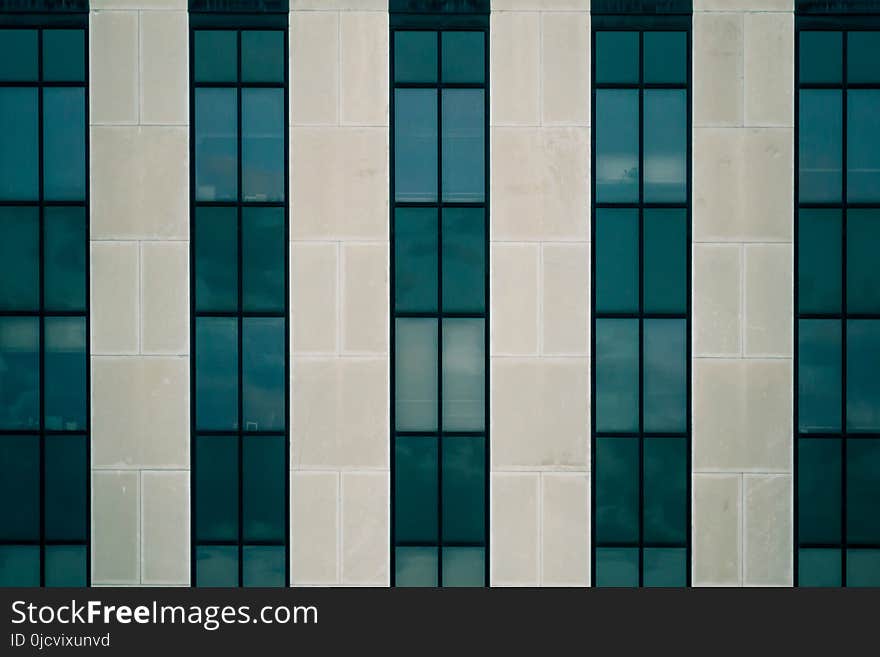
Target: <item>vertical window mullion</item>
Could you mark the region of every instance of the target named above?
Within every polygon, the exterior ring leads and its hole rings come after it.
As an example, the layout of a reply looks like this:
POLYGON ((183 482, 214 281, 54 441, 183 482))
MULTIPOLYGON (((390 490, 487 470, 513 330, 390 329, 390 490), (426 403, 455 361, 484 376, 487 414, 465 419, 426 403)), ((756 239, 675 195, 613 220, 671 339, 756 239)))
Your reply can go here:
POLYGON ((841 163, 841 229, 842 233, 841 246, 842 259, 841 284, 841 318, 840 322, 841 340, 841 447, 842 451, 841 460, 841 539, 843 546, 841 550, 841 584, 847 586, 847 549, 848 545, 846 512, 847 504, 847 365, 847 230, 848 204, 848 164, 847 160, 848 144, 848 126, 847 122, 848 104, 848 49, 849 31, 842 31, 842 67, 841 78, 842 82, 841 99, 842 107, 841 114, 842 118, 841 139, 842 154, 841 163))

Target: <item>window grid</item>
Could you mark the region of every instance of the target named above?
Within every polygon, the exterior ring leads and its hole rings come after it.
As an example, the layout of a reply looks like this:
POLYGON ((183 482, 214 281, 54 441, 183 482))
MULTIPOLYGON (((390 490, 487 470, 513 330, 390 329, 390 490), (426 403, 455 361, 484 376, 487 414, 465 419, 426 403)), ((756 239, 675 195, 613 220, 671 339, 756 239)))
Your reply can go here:
POLYGON ((198 466, 197 439, 191 445, 192 484, 191 489, 191 584, 198 586, 198 547, 235 547, 238 552, 237 586, 244 586, 244 550, 248 547, 283 547, 285 551, 284 566, 284 587, 289 585, 290 561, 289 539, 290 533, 290 486, 288 474, 290 459, 289 428, 290 424, 289 303, 289 165, 288 160, 289 144, 288 29, 268 21, 253 20, 253 27, 242 25, 251 22, 230 16, 228 25, 224 19, 209 22, 204 15, 205 25, 193 26, 192 15, 189 33, 190 73, 190 122, 192 133, 190 141, 190 214, 191 218, 190 283, 191 324, 190 329, 191 359, 191 435, 195 437, 235 437, 237 448, 237 542, 198 539, 196 519, 198 501, 196 475, 198 466), (283 201, 245 200, 243 191, 242 120, 243 91, 247 89, 282 89, 284 96, 284 165, 283 201), (251 318, 276 318, 284 320, 284 426, 282 430, 247 430, 243 421, 243 350, 244 320, 251 318), (233 89, 236 93, 236 200, 198 200, 196 194, 196 142, 195 98, 197 89, 233 89), (237 389, 236 430, 198 429, 196 416, 197 318, 228 318, 236 320, 237 345, 236 382, 237 389), (284 311, 253 311, 244 309, 243 242, 243 211, 250 208, 281 208, 284 212, 284 311), (284 541, 245 539, 244 532, 244 438, 278 436, 284 434, 284 487, 285 493, 284 516, 284 541), (199 310, 196 304, 196 232, 194 228, 197 208, 231 208, 236 210, 236 309, 231 311, 199 310), (242 33, 252 31, 282 32, 283 36, 283 80, 279 82, 244 81, 242 74, 242 33), (236 62, 236 81, 195 81, 195 33, 212 32, 235 32, 236 62))
POLYGON ((793 525, 794 545, 794 586, 802 586, 800 574, 801 550, 835 550, 840 556, 840 586, 848 586, 847 567, 849 552, 862 550, 880 550, 880 542, 850 542, 847 537, 847 454, 849 441, 880 439, 880 432, 852 432, 847 429, 847 336, 850 320, 880 320, 879 312, 852 312, 848 310, 847 287, 847 226, 849 210, 880 210, 880 202, 849 201, 848 196, 848 105, 850 90, 880 90, 880 77, 874 82, 849 82, 849 34, 879 30, 876 21, 868 20, 857 26, 840 15, 833 19, 812 18, 797 26, 794 60, 796 96, 794 106, 794 123, 796 132, 794 160, 798 165, 794 185, 795 212, 794 221, 796 244, 794 254, 795 283, 793 291, 795 313, 793 327, 795 348, 799 350, 794 360, 794 386, 793 423, 795 435, 794 446, 794 475, 795 505, 793 525), (834 202, 801 201, 800 167, 801 145, 801 90, 827 90, 840 92, 841 116, 840 145, 841 153, 839 201, 834 202), (800 353, 801 325, 804 320, 832 320, 838 323, 840 339, 840 431, 802 431, 800 422, 801 370, 800 353), (801 261, 801 210, 840 210, 840 312, 800 312, 801 295, 798 283, 801 261), (840 541, 801 541, 800 517, 802 512, 800 494, 803 474, 799 465, 802 441, 837 442, 840 452, 840 541), (841 35, 840 82, 806 82, 801 80, 801 38, 804 32, 841 35))
POLYGON ((391 403, 390 424, 390 459, 392 476, 390 537, 391 543, 390 581, 392 587, 396 586, 397 547, 424 547, 437 548, 437 586, 443 587, 443 547, 474 547, 483 549, 483 585, 488 587, 490 562, 489 551, 489 471, 490 456, 489 433, 489 243, 488 234, 489 216, 489 31, 487 27, 415 24, 407 27, 392 26, 390 36, 390 115, 393 121, 390 136, 390 227, 391 266, 390 305, 391 311, 390 334, 391 353, 390 384, 391 403), (421 89, 436 90, 437 128, 436 200, 432 201, 400 201, 396 199, 395 166, 395 92, 399 89, 421 89), (443 429, 443 319, 483 319, 484 378, 483 391, 484 406, 482 431, 449 431, 443 429), (436 383, 437 389, 436 431, 396 430, 396 319, 437 319, 436 383), (475 89, 484 91, 483 102, 483 174, 484 180, 483 201, 477 202, 444 200, 443 183, 443 89, 475 89), (401 208, 424 208, 437 210, 437 311, 400 311, 396 309, 395 286, 396 277, 395 242, 396 210, 401 208), (397 473, 396 447, 398 438, 436 438, 437 518, 437 541, 401 541, 396 538, 396 507, 395 477, 397 473), (443 209, 466 208, 482 209, 484 225, 483 274, 484 295, 483 312, 459 312, 444 310, 443 291, 443 209), (443 540, 443 452, 444 438, 469 438, 480 437, 484 442, 483 505, 483 540, 474 542, 443 540), (396 32, 419 32, 434 33, 436 40, 436 82, 398 82, 395 78, 395 36, 396 32), (447 32, 478 32, 483 34, 483 82, 445 82, 443 74, 443 35, 447 32))
POLYGON ((37 149, 38 199, 0 200, 0 207, 33 207, 37 209, 38 255, 38 308, 34 310, 14 310, 0 309, 0 318, 33 318, 37 320, 39 373, 38 378, 39 416, 37 429, 0 429, 0 439, 16 436, 36 436, 39 442, 39 538, 27 540, 17 539, 0 539, 0 547, 39 546, 39 587, 47 587, 46 552, 48 546, 84 546, 84 581, 78 585, 89 586, 91 579, 91 530, 90 473, 91 456, 90 387, 90 361, 89 338, 90 332, 89 235, 89 192, 90 178, 88 174, 89 150, 88 121, 84 120, 82 128, 84 137, 83 164, 85 173, 82 200, 50 200, 45 198, 44 108, 44 91, 48 89, 69 88, 83 88, 84 118, 89 116, 88 16, 53 14, 12 20, 10 25, 0 19, 0 28, 7 30, 32 30, 36 32, 37 80, 17 81, 0 81, 0 89, 29 88, 37 90, 37 149), (85 380, 84 385, 85 409, 84 428, 71 430, 47 428, 45 413, 45 371, 46 352, 45 327, 47 318, 82 318, 85 326, 84 359, 85 380), (84 212, 84 287, 83 310, 50 310, 45 299, 46 263, 45 208, 82 208, 84 212), (85 446, 85 467, 84 514, 81 540, 59 540, 47 538, 46 519, 47 490, 46 438, 51 436, 83 438, 85 446), (46 80, 44 73, 44 32, 59 30, 79 30, 83 32, 83 77, 81 81, 46 80))
POLYGON ((691 416, 691 320, 692 308, 691 287, 691 234, 692 230, 691 207, 692 164, 691 119, 691 63, 692 41, 689 15, 686 24, 672 17, 662 18, 595 16, 591 32, 591 218, 591 361, 594 365, 591 369, 591 459, 593 475, 591 481, 591 582, 597 587, 597 548, 638 548, 638 587, 645 586, 645 550, 652 548, 686 548, 686 586, 691 586, 691 481, 692 459, 691 416), (644 321, 655 319, 681 319, 686 321, 686 432, 649 432, 644 429, 644 321), (684 202, 645 202, 645 165, 644 105, 645 91, 654 89, 685 90, 687 113, 686 195, 684 202), (638 319, 638 432, 598 431, 596 421, 597 319, 638 319), (638 202, 597 202, 596 185, 597 139, 596 102, 597 90, 638 90, 638 202), (645 312, 644 307, 644 262, 645 258, 644 213, 646 209, 684 209, 687 217, 686 294, 687 304, 686 313, 645 312), (686 439, 687 503, 686 538, 684 542, 649 542, 644 539, 645 475, 645 438, 673 438, 686 439), (629 209, 638 210, 638 312, 601 312, 596 310, 597 275, 596 266, 596 211, 603 209, 629 209), (633 439, 638 441, 638 542, 597 541, 597 479, 596 475, 597 438, 633 439), (686 33, 686 55, 687 77, 684 83, 650 82, 645 80, 644 44, 646 32, 682 31, 686 33), (596 38, 597 32, 638 32, 638 82, 596 82, 596 38))

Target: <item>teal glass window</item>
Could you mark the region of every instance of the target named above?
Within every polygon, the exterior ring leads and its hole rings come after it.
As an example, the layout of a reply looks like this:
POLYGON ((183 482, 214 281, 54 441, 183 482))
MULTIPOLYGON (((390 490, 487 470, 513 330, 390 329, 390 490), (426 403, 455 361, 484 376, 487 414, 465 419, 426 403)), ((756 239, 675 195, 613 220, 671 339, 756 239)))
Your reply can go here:
POLYGON ((197 586, 286 587, 289 576, 289 328, 288 79, 288 22, 286 14, 210 16, 190 13, 193 168, 191 175, 191 327, 193 394, 191 413, 193 436, 192 464, 193 474, 192 583, 197 586))
POLYGON ((593 28, 593 129, 594 159, 592 169, 592 414, 592 578, 595 586, 631 587, 684 587, 690 584, 690 426, 691 298, 690 15, 656 17, 595 15, 593 28))
POLYGON ((88 90, 86 84, 88 14, 69 14, 62 18, 34 15, 0 18, 0 123, 4 127, 0 147, 0 399, 0 586, 85 587, 90 582, 90 437, 88 304, 89 202, 87 191, 88 90))
POLYGON ((844 18, 831 16, 811 19, 796 35, 799 54, 796 94, 800 117, 796 137, 799 171, 795 221, 797 276, 795 290, 796 387, 795 494, 796 541, 795 548, 795 584, 799 586, 877 586, 880 582, 880 526, 876 510, 880 487, 880 387, 876 374, 880 368, 880 277, 875 259, 880 240, 880 119, 880 74, 877 69, 880 33, 844 18))
POLYGON ((391 23, 391 220, 392 258, 391 341, 392 346, 391 461, 392 469, 391 586, 450 587, 487 585, 488 507, 488 267, 488 82, 487 77, 488 17, 467 16, 461 29, 450 16, 444 16, 444 29, 434 29, 428 16, 394 14, 391 23), (475 27, 484 17, 486 26, 475 27))

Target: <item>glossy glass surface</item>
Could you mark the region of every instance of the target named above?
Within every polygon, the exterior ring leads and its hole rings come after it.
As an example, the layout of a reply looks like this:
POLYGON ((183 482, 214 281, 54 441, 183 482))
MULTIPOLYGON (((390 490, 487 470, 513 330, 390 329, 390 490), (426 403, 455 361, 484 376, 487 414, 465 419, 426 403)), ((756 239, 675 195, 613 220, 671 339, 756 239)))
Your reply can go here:
POLYGON ((684 203, 687 198, 687 92, 682 89, 647 89, 643 92, 644 170, 643 192, 645 202, 670 203, 684 203))
POLYGON ((846 324, 847 335, 846 408, 846 427, 848 432, 880 432, 880 379, 877 374, 880 370, 880 320, 849 320, 846 324))
POLYGON ((49 435, 44 437, 45 445, 45 472, 44 476, 45 506, 45 536, 46 540, 65 541, 86 541, 89 535, 87 520, 89 477, 86 436, 49 435))
POLYGON ((44 373, 45 377, 44 396, 45 428, 51 430, 80 431, 85 430, 87 420, 86 387, 87 350, 86 317, 46 317, 44 321, 44 346, 45 352, 44 373))
MULTIPOLYGON (((438 239, 437 210, 433 208, 396 208, 394 228, 395 288, 394 292, 395 308, 396 312, 433 312, 437 311, 438 287, 438 239)), ((470 264, 474 248, 469 244, 458 245, 453 238, 456 247, 449 256, 453 270, 457 261, 470 264)), ((460 216, 461 210, 454 210, 452 216, 460 216)))
POLYGON ((880 209, 848 209, 847 214, 847 309, 848 313, 880 313, 880 266, 878 266, 878 254, 880 254, 880 209))
POLYGON ((197 467, 194 472, 195 512, 195 537, 197 541, 223 541, 238 542, 238 438, 234 436, 215 436, 196 436, 195 443, 197 467))
POLYGON ((282 546, 249 546, 245 545, 242 549, 242 573, 243 585, 247 587, 285 587, 286 557, 286 548, 282 546))
POLYGON ((284 129, 286 119, 284 109, 284 89, 247 88, 242 90, 242 192, 243 200, 251 202, 283 201, 285 194, 284 159, 284 129))
POLYGON ((643 310, 648 313, 686 313, 688 298, 688 260, 689 246, 687 226, 687 211, 683 209, 644 209, 643 213, 644 261, 643 284, 643 310))
POLYGON ((38 76, 37 31, 30 29, 0 29, 0 81, 35 81, 38 76))
POLYGON ((847 439, 846 455, 847 489, 846 496, 847 540, 848 544, 880 544, 880 515, 877 511, 877 502, 880 498, 880 478, 877 471, 880 460, 880 439, 874 438, 847 439))
POLYGON ((595 83, 637 83, 639 79, 639 32, 610 31, 597 31, 595 35, 595 83))
POLYGON ((44 208, 44 307, 49 310, 78 311, 84 312, 86 308, 86 284, 87 238, 85 208, 77 207, 50 206, 44 208))
POLYGON ((485 424, 485 319, 443 319, 442 341, 442 424, 444 431, 483 431, 485 424))
POLYGON ((798 384, 798 425, 801 432, 819 433, 841 431, 841 374, 842 366, 841 343, 841 322, 837 320, 798 320, 799 331, 798 360, 799 365, 798 384))
MULTIPOLYGON (((284 207, 244 207, 242 211, 242 307, 245 312, 283 312, 286 300, 285 273, 285 257, 288 242, 285 233, 284 207)), ((235 262, 234 258, 225 261, 228 269, 231 262, 235 262)))
POLYGON ((638 432, 639 406, 639 329, 638 320, 630 319, 596 319, 596 327, 595 398, 596 432, 638 432))
POLYGON ((645 548, 643 554, 643 578, 645 587, 685 587, 687 583, 687 548, 645 548))
POLYGON ((827 549, 803 548, 798 551, 798 587, 838 587, 842 585, 841 578, 842 571, 841 558, 841 549, 827 549))
POLYGON ((197 311, 233 311, 237 308, 238 288, 237 253, 237 209, 229 207, 196 207, 194 217, 194 236, 193 243, 195 263, 195 306, 197 311))
POLYGON ((3 402, 0 406, 0 429, 39 429, 39 364, 40 360, 39 347, 39 319, 34 317, 0 317, 0 388, 0 398, 3 402))
POLYGON ((195 359, 196 395, 196 428, 203 430, 233 430, 238 428, 238 370, 237 366, 238 352, 237 320, 233 318, 195 317, 196 329, 195 359))
POLYGON ((238 199, 237 174, 237 90, 226 88, 198 88, 194 90, 195 108, 195 195, 197 201, 233 201, 238 199))
POLYGON ((38 144, 39 119, 37 98, 38 90, 34 88, 0 88, 0 123, 4 128, 3 148, 0 148, 0 200, 36 200, 38 196, 38 144))
POLYGON ((84 81, 85 59, 85 31, 80 29, 49 29, 43 31, 42 38, 43 60, 43 79, 47 81, 84 81))
POLYGON ((628 202, 633 203, 639 201, 639 91, 624 89, 597 89, 595 93, 596 103, 595 113, 596 127, 595 182, 597 202, 628 202))
POLYGON ((395 323, 395 407, 396 429, 400 431, 433 431, 437 429, 438 395, 438 325, 436 319, 408 318, 396 318, 395 323))
POLYGON ((235 82, 237 78, 238 57, 236 32, 224 30, 197 30, 194 35, 194 81, 199 82, 235 82))
POLYGON ((842 180, 842 109, 841 91, 837 90, 815 89, 801 89, 799 94, 799 197, 801 202, 837 202, 841 200, 842 180))
POLYGON ((838 209, 808 209, 800 208, 798 216, 798 304, 800 313, 838 313, 841 309, 842 277, 842 212, 838 209))
POLYGON ((595 580, 595 587, 637 587, 639 583, 639 548, 617 548, 597 547, 595 551, 595 563, 596 567, 595 580))
POLYGON ((649 83, 679 83, 683 84, 687 82, 687 57, 688 45, 686 32, 646 31, 643 36, 644 42, 644 82, 649 83))
POLYGON ((688 522, 687 513, 689 502, 687 495, 687 482, 690 475, 688 468, 688 446, 686 438, 658 438, 650 437, 644 439, 643 448, 644 477, 643 504, 643 540, 650 543, 675 543, 684 544, 687 540, 688 522))
POLYGON ((443 89, 442 94, 442 167, 443 200, 447 202, 479 202, 485 199, 485 176, 484 89, 443 89))
POLYGON ((40 585, 40 546, 24 545, 0 545, 0 586, 7 587, 35 587, 40 585))
POLYGON ((281 318, 269 318, 247 317, 242 320, 242 428, 246 431, 283 431, 285 426, 285 320, 281 318))
POLYGON ((395 513, 395 542, 422 542, 429 543, 438 541, 438 454, 437 437, 409 437, 397 436, 395 440, 395 462, 394 485, 395 513))
POLYGON ((0 288, 0 310, 37 310, 39 306, 39 226, 38 209, 34 207, 26 207, 0 206, 0 275, 3 284, 0 288))
POLYGON ((798 443, 798 487, 797 491, 798 507, 798 542, 803 543, 837 543, 841 541, 842 477, 842 448, 841 439, 831 438, 801 439, 798 443))
POLYGON ((438 547, 395 547, 395 587, 436 587, 438 583, 438 547))
POLYGON ((43 137, 44 197, 48 200, 81 200, 85 198, 86 179, 85 152, 85 90, 81 88, 45 88, 43 92, 43 137))
POLYGON ((643 323, 643 392, 644 406, 643 410, 644 430, 648 432, 685 432, 687 428, 687 321, 683 319, 646 319, 643 323))
POLYGON ((847 34, 847 83, 880 83, 880 70, 876 64, 880 59, 880 31, 852 31, 847 34))
POLYGON ((800 41, 799 56, 799 77, 801 83, 838 83, 842 81, 843 68, 842 59, 842 36, 841 32, 821 31, 800 31, 799 36, 800 41))
POLYGON ((485 210, 481 208, 459 208, 447 207, 442 210, 443 312, 457 312, 480 313, 485 312, 486 243, 485 210))
POLYGON ((243 82, 284 82, 285 55, 284 42, 285 32, 278 30, 244 30, 241 34, 241 78, 243 82))
POLYGON ((481 547, 443 547, 442 551, 443 565, 443 575, 442 586, 447 587, 483 587, 485 583, 485 549, 481 547))
POLYGON ((447 83, 484 83, 485 58, 484 32, 478 31, 445 31, 441 33, 442 45, 442 82, 447 83))
MULTIPOLYGON (((459 436, 445 436, 441 442, 442 464, 442 539, 446 542, 482 542, 485 532, 485 517, 484 519, 486 466, 485 459, 485 441, 484 437, 459 436)), ((482 569, 479 578, 482 584, 482 569)))
POLYGON ((197 546, 196 551, 196 585, 200 587, 234 587, 238 585, 238 558, 239 548, 235 546, 197 546))
POLYGON ((8 502, 0 506, 0 541, 26 540, 40 540, 40 454, 39 437, 35 435, 2 435, 0 439, 0 499, 8 502))
POLYGON ((880 202, 880 89, 857 89, 848 91, 847 106, 847 198, 849 202, 880 202))
POLYGON ((597 208, 595 212, 595 258, 595 309, 596 313, 615 312, 639 312, 639 221, 637 209, 597 208))
POLYGON ((880 549, 847 549, 847 557, 846 574, 848 587, 880 587, 880 549))
POLYGON ((82 587, 87 586, 87 560, 86 545, 47 545, 45 549, 45 579, 47 587, 82 587))
POLYGON ((595 535, 598 542, 626 543, 639 541, 639 440, 635 438, 607 438, 597 437, 596 441, 595 486, 595 535))
POLYGON ((437 45, 438 33, 433 31, 394 31, 394 70, 395 82, 410 83, 425 83, 436 82, 438 69, 437 56, 437 45))
POLYGON ((437 104, 438 92, 433 89, 395 89, 394 141, 395 174, 395 201, 435 201, 437 197, 437 153, 438 143, 437 104))
POLYGON ((242 490, 243 538, 244 542, 255 541, 273 541, 284 542, 286 537, 285 499, 286 495, 285 481, 289 473, 285 450, 285 436, 246 436, 242 438, 242 490))

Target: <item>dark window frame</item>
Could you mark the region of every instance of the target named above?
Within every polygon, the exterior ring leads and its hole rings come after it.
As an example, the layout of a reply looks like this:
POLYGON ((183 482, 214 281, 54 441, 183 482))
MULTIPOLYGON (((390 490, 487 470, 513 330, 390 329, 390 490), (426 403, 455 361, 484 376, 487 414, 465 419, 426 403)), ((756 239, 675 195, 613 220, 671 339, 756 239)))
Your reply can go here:
POLYGON ((244 548, 252 546, 284 547, 285 551, 284 586, 290 586, 291 545, 290 524, 290 395, 290 175, 289 149, 290 139, 289 103, 290 87, 288 13, 245 14, 229 13, 197 13, 190 10, 188 27, 189 49, 189 103, 190 137, 189 141, 190 283, 190 440, 191 477, 190 490, 190 586, 197 586, 198 547, 217 546, 235 547, 238 551, 237 587, 244 587, 244 548), (243 89, 283 89, 284 97, 283 117, 284 141, 283 153, 284 173, 283 199, 279 201, 246 201, 243 196, 242 119, 243 89), (248 431, 243 428, 243 320, 249 318, 284 319, 284 429, 248 431), (235 319, 237 328, 237 430, 198 430, 196 413, 196 319, 204 317, 235 319), (236 89, 236 201, 201 201, 196 198, 196 150, 195 93, 199 88, 236 89), (242 215, 245 208, 282 208, 284 212, 284 311, 243 311, 243 276, 242 215), (285 444, 284 463, 284 541, 244 540, 243 470, 244 437, 275 436, 284 435, 285 444), (197 446, 199 436, 234 436, 237 441, 237 541, 197 541, 197 446), (196 306, 196 210, 200 207, 236 208, 236 245, 237 295, 236 311, 199 311, 196 306), (283 33, 283 82, 242 82, 241 48, 242 32, 255 30, 279 31, 283 33), (197 31, 236 31, 236 82, 195 82, 195 35, 197 31))
POLYGON ((490 42, 488 15, 479 13, 465 14, 416 14, 391 14, 389 34, 389 129, 390 159, 389 236, 390 277, 389 294, 390 328, 390 411, 389 442, 391 478, 390 485, 390 586, 396 587, 396 547, 437 547, 437 587, 443 587, 443 547, 479 547, 484 549, 484 587, 489 587, 490 565, 490 328, 490 244, 489 240, 490 212, 490 42), (437 197, 435 201, 419 202, 396 201, 395 180, 395 93, 397 89, 437 89, 437 197), (484 197, 482 202, 443 201, 442 170, 442 110, 441 93, 442 89, 480 89, 484 91, 483 125, 484 133, 484 197), (396 431, 396 322, 397 318, 427 318, 437 320, 437 431, 396 431), (483 319, 484 361, 484 431, 442 431, 443 393, 443 319, 483 319), (395 210, 406 207, 437 209, 438 306, 436 312, 398 312, 395 308, 395 210), (396 542, 395 513, 396 437, 420 437, 437 438, 437 542, 396 542), (442 210, 446 208, 479 208, 484 210, 484 313, 443 312, 443 280, 442 210), (482 542, 451 542, 443 540, 443 494, 442 443, 443 437, 482 437, 484 444, 484 488, 483 492, 484 538, 482 542), (397 83, 394 76, 395 34, 399 32, 417 31, 437 33, 437 81, 425 83, 397 83), (484 81, 480 83, 444 83, 442 76, 442 32, 472 31, 484 34, 484 81))
POLYGON ((880 210, 880 200, 873 202, 850 202, 847 197, 848 93, 850 89, 880 90, 880 81, 869 83, 848 83, 848 33, 880 30, 880 14, 860 14, 856 11, 835 13, 844 5, 828 4, 836 12, 826 13, 815 3, 805 3, 804 7, 798 7, 795 24, 794 67, 794 174, 793 197, 794 202, 793 325, 793 521, 793 586, 800 587, 800 549, 832 549, 840 552, 840 587, 847 587, 847 552, 854 550, 880 550, 880 543, 850 543, 847 538, 847 448, 849 440, 880 439, 880 432, 851 432, 847 430, 847 327, 850 320, 880 320, 880 313, 847 312, 847 216, 850 209, 880 210), (836 202, 801 202, 800 197, 800 90, 835 90, 841 92, 841 146, 840 199, 836 202), (800 431, 799 414, 800 357, 799 352, 801 320, 830 320, 839 322, 841 374, 840 387, 841 400, 840 431, 804 432, 800 431), (800 258, 800 214, 800 210, 840 210, 841 234, 840 311, 835 313, 801 313, 800 308, 799 274, 800 258), (799 461, 801 440, 839 441, 841 454, 840 527, 840 542, 800 542, 800 498, 799 494, 800 474, 799 461), (841 82, 823 83, 801 82, 800 63, 801 36, 803 32, 832 32, 841 34, 841 82))
POLYGON ((590 301, 591 315, 590 360, 593 365, 590 369, 591 476, 590 487, 591 527, 590 575, 592 587, 597 585, 596 568, 597 548, 637 548, 639 552, 638 565, 638 587, 644 587, 644 554, 646 548, 684 548, 686 552, 686 587, 692 585, 692 446, 692 279, 693 137, 692 133, 693 77, 693 35, 691 13, 667 14, 594 15, 591 25, 591 179, 590 229, 591 233, 591 278, 590 301), (633 202, 596 202, 596 92, 603 89, 626 89, 639 91, 638 161, 639 165, 639 201, 633 202), (596 319, 634 319, 639 321, 638 360, 639 430, 635 432, 598 432, 596 424, 596 319), (686 91, 686 200, 680 203, 644 202, 644 93, 645 89, 677 89, 686 91), (678 319, 686 321, 686 430, 682 432, 648 432, 644 430, 644 335, 644 322, 653 319, 678 319), (645 477, 644 448, 646 438, 677 438, 686 440, 687 499, 686 537, 684 543, 649 543, 644 540, 645 477), (686 213, 686 303, 686 313, 653 313, 644 311, 644 209, 684 209, 686 213), (638 518, 638 542, 597 542, 596 452, 597 438, 637 439, 639 443, 638 518), (596 213, 597 209, 632 209, 638 211, 638 291, 639 312, 596 312, 596 213), (608 31, 639 32, 639 81, 634 83, 596 83, 596 33, 608 31), (644 67, 644 36, 646 32, 686 31, 686 57, 687 77, 685 83, 646 83, 644 67))
POLYGON ((37 30, 37 79, 33 81, 0 81, 0 88, 33 88, 38 90, 38 198, 34 200, 1 200, 0 207, 34 207, 38 209, 38 248, 39 262, 38 275, 39 309, 34 311, 0 310, 0 318, 17 317, 30 317, 38 320, 39 397, 39 428, 0 430, 0 439, 6 436, 34 436, 38 438, 40 471, 39 476, 40 538, 36 540, 0 540, 0 546, 39 546, 40 554, 39 587, 46 588, 46 546, 85 546, 85 587, 91 586, 91 519, 91 448, 92 426, 91 421, 90 278, 90 204, 89 39, 88 12, 53 12, 44 14, 0 13, 0 29, 37 30), (82 88, 84 92, 84 196, 82 201, 45 200, 43 89, 48 88, 82 88), (45 364, 46 356, 45 327, 46 319, 60 317, 83 318, 85 322, 85 425, 83 430, 51 430, 45 428, 45 364), (46 440, 48 436, 78 436, 84 438, 86 447, 85 539, 80 541, 46 539, 46 440), (78 207, 84 210, 85 261, 84 266, 84 311, 53 311, 45 309, 45 209, 49 207, 78 207), (84 36, 83 81, 43 81, 43 32, 52 29, 81 29, 84 36))

